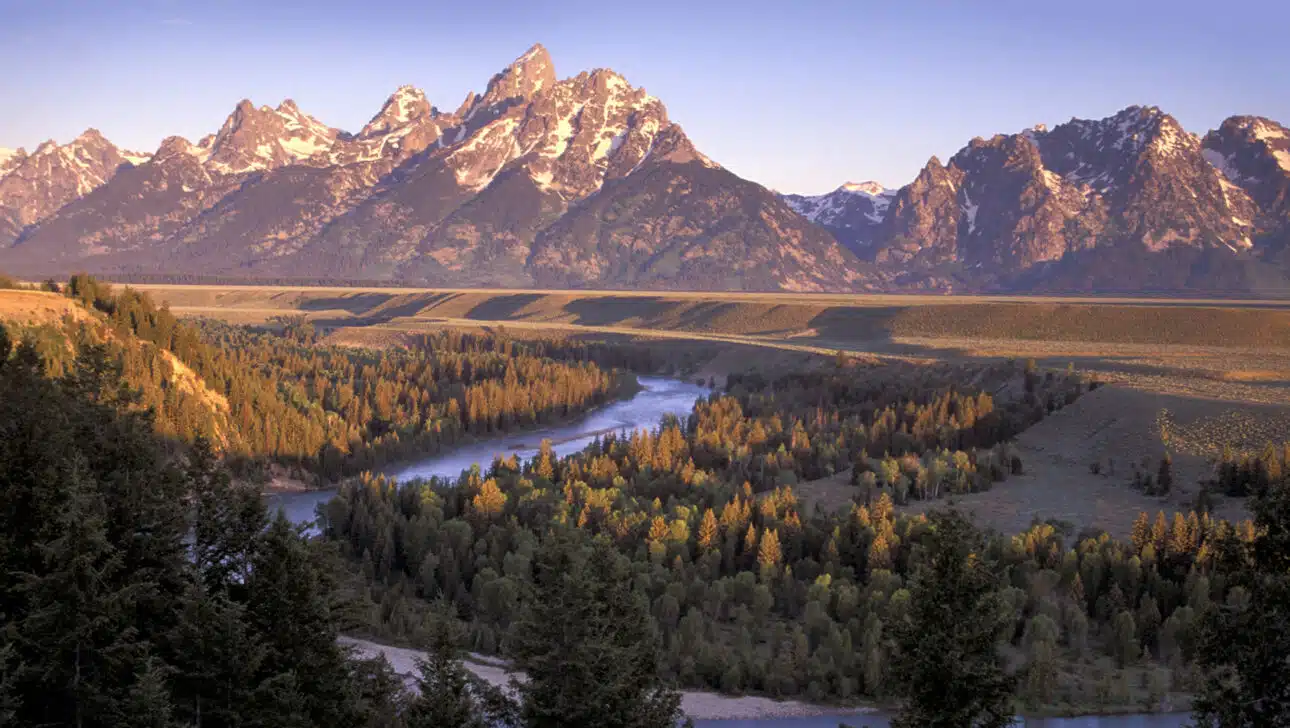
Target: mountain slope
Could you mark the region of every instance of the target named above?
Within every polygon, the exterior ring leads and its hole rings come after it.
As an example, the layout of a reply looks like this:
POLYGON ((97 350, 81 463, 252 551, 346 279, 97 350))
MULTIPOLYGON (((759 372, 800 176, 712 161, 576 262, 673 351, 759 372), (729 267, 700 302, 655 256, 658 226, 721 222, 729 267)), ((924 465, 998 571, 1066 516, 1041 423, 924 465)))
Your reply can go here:
POLYGON ((790 194, 782 196, 786 203, 805 218, 831 231, 843 245, 859 256, 864 257, 870 254, 884 216, 896 191, 885 189, 876 182, 848 183, 825 195, 807 196, 790 194))
MULTIPOLYGON (((1173 117, 1153 107, 1131 107, 1103 120, 1072 120, 1049 131, 1043 127, 973 141, 944 164, 933 157, 915 180, 895 193, 880 220, 867 231, 866 251, 898 288, 961 291, 1021 290, 1226 292, 1232 290, 1284 291, 1287 267, 1272 259, 1270 246, 1254 244, 1260 234, 1284 229, 1277 149, 1279 125, 1230 121, 1204 143, 1184 130, 1173 117), (1239 163, 1249 170, 1250 178, 1234 171, 1239 163), (1240 128, 1261 130, 1239 135, 1240 128)), ((848 232, 835 221, 798 201, 797 209, 819 221, 841 239, 848 232)))
POLYGON ((51 140, 41 144, 29 155, 23 150, 0 150, 0 246, 11 244, 26 227, 44 220, 68 203, 82 197, 105 184, 123 167, 146 163, 149 156, 119 149, 94 129, 88 129, 70 143, 61 146, 51 140))
POLYGON ((1235 115, 1200 139, 1159 108, 1132 106, 1110 116, 974 139, 943 163, 933 156, 913 180, 899 189, 850 182, 823 196, 779 195, 727 171, 701 153, 659 100, 607 68, 560 79, 548 50, 536 44, 492 77, 481 93, 470 92, 454 112, 441 111, 414 86, 400 86, 358 132, 340 131, 307 114, 289 99, 273 107, 240 101, 216 132, 194 142, 171 136, 151 156, 122 151, 91 129, 66 146, 44 143, 34 152, 0 150, 0 268, 36 276, 85 269, 108 273, 201 274, 251 278, 382 279, 431 285, 619 287, 825 291, 1080 291, 1290 294, 1290 130, 1267 118, 1235 115))
POLYGON ((481 95, 472 93, 455 113, 440 112, 414 87, 401 86, 363 129, 352 135, 326 126, 287 100, 275 108, 240 102, 217 132, 195 143, 169 138, 150 161, 79 196, 25 231, 0 262, 16 269, 65 270, 79 266, 104 271, 383 278, 456 285, 533 285, 539 278, 602 285, 668 285, 665 263, 606 276, 587 272, 618 267, 618 252, 577 237, 588 211, 635 205, 627 196, 645 194, 669 203, 636 208, 636 247, 661 248, 651 230, 684 230, 684 238, 667 244, 685 252, 686 285, 701 288, 783 288, 816 290, 848 285, 858 279, 853 259, 829 234, 809 224, 759 186, 724 171, 695 148, 659 101, 611 70, 598 69, 559 80, 547 49, 537 44, 493 77, 481 95), (557 240, 579 245, 579 251, 558 251, 557 240), (676 203, 690 208, 678 216, 676 203))

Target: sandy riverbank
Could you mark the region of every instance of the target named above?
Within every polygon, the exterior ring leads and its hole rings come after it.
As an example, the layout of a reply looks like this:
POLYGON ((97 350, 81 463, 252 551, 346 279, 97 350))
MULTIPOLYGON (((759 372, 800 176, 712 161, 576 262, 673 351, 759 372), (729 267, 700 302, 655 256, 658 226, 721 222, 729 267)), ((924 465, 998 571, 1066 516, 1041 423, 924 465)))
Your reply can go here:
MULTIPOLYGON (((700 691, 684 691, 682 708, 686 715, 696 720, 751 719, 820 715, 857 715, 874 711, 868 708, 848 709, 791 701, 779 701, 757 696, 730 696, 700 691)), ((409 679, 415 672, 415 658, 425 654, 413 649, 394 647, 354 638, 341 637, 342 644, 353 646, 361 656, 368 657, 383 654, 397 673, 409 679)), ((504 669, 499 661, 489 659, 487 662, 471 660, 464 663, 476 676, 496 686, 506 687, 513 674, 504 669)), ((523 674, 515 674, 522 680, 523 674)))

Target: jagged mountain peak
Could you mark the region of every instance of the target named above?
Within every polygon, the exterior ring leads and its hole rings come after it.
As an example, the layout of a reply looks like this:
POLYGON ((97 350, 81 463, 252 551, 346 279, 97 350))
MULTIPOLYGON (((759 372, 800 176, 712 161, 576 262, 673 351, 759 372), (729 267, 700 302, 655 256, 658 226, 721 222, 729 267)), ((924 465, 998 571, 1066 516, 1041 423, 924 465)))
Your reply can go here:
POLYGON ((153 156, 154 160, 161 161, 183 155, 203 159, 207 156, 209 144, 206 149, 198 144, 194 144, 182 136, 174 135, 166 138, 162 141, 153 156))
POLYGON ((1241 140, 1246 143, 1260 143, 1269 148, 1290 146, 1290 129, 1271 119, 1259 116, 1241 115, 1229 117, 1223 121, 1219 128, 1210 132, 1206 138, 1206 147, 1210 138, 1216 139, 1227 137, 1241 140))
POLYGON ((338 130, 329 127, 304 112, 290 99, 283 100, 275 109, 266 105, 258 108, 248 99, 243 99, 235 107, 213 138, 203 140, 198 146, 209 151, 208 165, 213 172, 224 174, 242 174, 267 170, 308 160, 329 151, 339 135, 338 130))
POLYGON ((389 132, 413 121, 436 114, 436 110, 431 106, 422 90, 412 85, 402 85, 392 93, 379 111, 360 132, 359 137, 369 137, 389 132))
POLYGON ((871 197, 880 196, 890 194, 889 190, 879 183, 874 181, 853 182, 849 181, 837 188, 842 191, 867 195, 871 197))
POLYGON ((14 149, 0 148, 0 180, 19 167, 27 157, 26 151, 22 148, 14 149))
POLYGON ((776 194, 793 210, 812 222, 831 231, 843 245, 858 255, 865 256, 877 238, 877 231, 896 193, 873 181, 857 182, 848 181, 829 193, 813 196, 776 194))
POLYGON ((932 173, 945 170, 945 166, 941 161, 937 155, 932 155, 925 164, 921 171, 921 172, 932 173))
POLYGON ((1290 130, 1278 122, 1264 117, 1244 115, 1229 117, 1217 129, 1210 131, 1202 140, 1204 157, 1221 173, 1225 192, 1230 192, 1229 187, 1234 187, 1251 198, 1257 230, 1268 237, 1290 243, 1290 130))
POLYGON ((1063 276, 1077 287, 1139 285, 1140 275, 1183 287, 1205 279, 1208 261, 1256 266, 1269 259, 1289 281, 1290 234, 1290 132, 1274 121, 1254 116, 1231 117, 1202 142, 1157 106, 1130 106, 1105 117, 976 138, 944 161, 931 156, 915 178, 897 191, 873 182, 847 182, 822 196, 778 195, 722 169, 699 151, 659 101, 610 68, 594 68, 560 80, 547 49, 536 44, 492 77, 482 95, 468 94, 458 113, 441 113, 412 85, 399 86, 358 134, 343 134, 308 115, 290 98, 268 107, 241 100, 215 133, 196 142, 168 137, 152 157, 121 151, 92 129, 65 145, 43 143, 34 155, 0 151, 0 256, 9 242, 44 263, 115 270, 389 278, 437 284, 758 287, 798 290, 1030 290, 1063 276))
POLYGON ((73 140, 73 144, 87 145, 92 144, 111 144, 97 128, 91 127, 85 130, 73 140))
POLYGON ((528 100, 543 89, 548 89, 556 83, 557 79, 553 62, 547 49, 540 44, 536 44, 491 78, 483 96, 476 100, 472 105, 487 107, 514 99, 528 100))

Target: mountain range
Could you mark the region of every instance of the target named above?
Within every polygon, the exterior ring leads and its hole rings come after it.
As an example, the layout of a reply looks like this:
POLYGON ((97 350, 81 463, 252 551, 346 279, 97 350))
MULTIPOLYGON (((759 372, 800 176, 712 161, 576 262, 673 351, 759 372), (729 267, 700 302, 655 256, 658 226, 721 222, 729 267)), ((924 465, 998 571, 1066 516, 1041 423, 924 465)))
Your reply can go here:
POLYGON ((0 150, 0 269, 22 275, 53 275, 81 269, 103 274, 330 280, 357 279, 454 286, 724 290, 988 292, 1100 292, 1252 295, 1290 294, 1290 130, 1267 118, 1235 115, 1201 138, 1156 107, 1132 106, 1112 116, 973 139, 945 163, 933 156, 913 181, 898 189, 853 182, 820 196, 781 194, 736 176, 700 152, 660 101, 606 68, 559 80, 547 49, 536 44, 449 113, 436 107, 416 87, 401 86, 361 130, 351 133, 330 127, 287 100, 273 108, 240 101, 217 132, 195 142, 170 136, 152 154, 119 149, 92 128, 64 146, 46 141, 32 152, 0 150))

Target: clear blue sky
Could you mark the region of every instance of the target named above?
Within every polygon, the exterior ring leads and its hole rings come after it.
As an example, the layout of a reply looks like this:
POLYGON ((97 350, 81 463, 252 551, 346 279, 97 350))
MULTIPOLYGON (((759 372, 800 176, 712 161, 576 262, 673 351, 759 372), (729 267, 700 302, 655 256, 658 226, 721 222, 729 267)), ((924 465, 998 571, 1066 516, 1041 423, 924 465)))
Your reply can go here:
POLYGON ((1112 113, 1129 104, 1158 105, 1200 134, 1234 113, 1267 115, 1290 124, 1290 1, 1211 2, 1138 0, 1046 2, 881 0, 866 1, 661 0, 654 2, 503 0, 312 0, 0 0, 0 146, 32 148, 47 137, 65 142, 91 125, 122 146, 150 151, 168 134, 196 139, 215 130, 240 98, 273 105, 288 96, 327 124, 356 131, 400 83, 424 88, 433 104, 449 110, 535 41, 548 46, 561 78, 595 67, 611 67, 660 98, 704 153, 741 175, 783 191, 819 193, 848 180, 875 179, 892 187, 907 183, 933 153, 945 160, 972 137, 1112 113))

